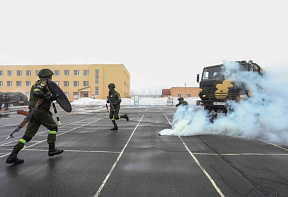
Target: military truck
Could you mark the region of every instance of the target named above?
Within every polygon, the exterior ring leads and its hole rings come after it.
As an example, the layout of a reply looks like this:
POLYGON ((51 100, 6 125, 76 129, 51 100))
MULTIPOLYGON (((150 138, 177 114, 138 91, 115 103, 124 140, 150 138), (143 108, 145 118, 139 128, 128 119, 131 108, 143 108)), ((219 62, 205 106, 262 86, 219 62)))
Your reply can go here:
MULTIPOLYGON (((217 117, 217 112, 219 112, 227 114, 228 111, 232 110, 227 102, 228 100, 232 100, 238 103, 240 100, 245 98, 245 94, 247 96, 246 98, 251 96, 251 91, 244 83, 240 83, 232 80, 225 76, 225 68, 224 63, 222 64, 212 66, 204 67, 202 74, 202 77, 200 83, 199 82, 199 74, 197 74, 197 81, 199 84, 199 96, 202 99, 196 103, 199 105, 201 105, 212 114, 215 112, 217 117)), ((262 68, 257 64, 250 60, 249 62, 243 61, 235 61, 239 64, 240 69, 235 72, 247 71, 251 73, 257 72, 260 76, 264 77, 264 72, 262 68)))

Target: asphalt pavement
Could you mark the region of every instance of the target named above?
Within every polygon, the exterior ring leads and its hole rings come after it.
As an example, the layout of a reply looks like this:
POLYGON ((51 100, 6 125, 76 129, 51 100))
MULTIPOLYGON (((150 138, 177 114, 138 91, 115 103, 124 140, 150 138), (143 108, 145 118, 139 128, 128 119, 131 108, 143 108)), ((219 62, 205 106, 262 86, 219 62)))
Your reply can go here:
POLYGON ((157 132, 170 127, 177 107, 173 106, 121 106, 121 113, 127 113, 130 119, 127 123, 125 119, 117 120, 119 131, 111 131, 112 125, 104 106, 73 107, 72 113, 67 113, 57 107, 61 123, 57 136, 56 147, 64 150, 63 154, 48 158, 48 146, 46 141, 48 133, 46 128, 40 127, 39 131, 18 155, 18 157, 25 160, 23 164, 17 165, 9 165, 4 162, 14 146, 24 133, 25 127, 15 134, 13 138, 6 141, 6 137, 20 124, 24 117, 16 113, 19 108, 9 109, 4 116, 0 116, 0 196, 6 197, 29 196, 53 197, 60 196, 70 197, 107 196, 119 197, 144 196, 166 197, 171 196, 253 196, 288 196, 288 147, 276 145, 259 139, 250 140, 217 135, 177 136, 159 136, 157 132))

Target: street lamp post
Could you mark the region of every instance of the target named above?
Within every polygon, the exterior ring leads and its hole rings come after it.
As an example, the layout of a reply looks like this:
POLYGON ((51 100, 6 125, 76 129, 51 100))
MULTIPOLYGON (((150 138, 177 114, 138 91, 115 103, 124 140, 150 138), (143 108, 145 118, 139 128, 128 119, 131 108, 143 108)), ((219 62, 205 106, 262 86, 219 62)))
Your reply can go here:
POLYGON ((186 82, 185 84, 185 99, 186 97, 186 82))

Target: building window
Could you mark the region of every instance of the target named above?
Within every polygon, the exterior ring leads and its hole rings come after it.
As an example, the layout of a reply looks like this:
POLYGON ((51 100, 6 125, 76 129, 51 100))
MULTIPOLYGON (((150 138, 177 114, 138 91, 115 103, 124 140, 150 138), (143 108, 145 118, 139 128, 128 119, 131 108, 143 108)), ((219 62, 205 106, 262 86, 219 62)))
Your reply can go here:
POLYGON ((21 81, 16 81, 16 85, 17 87, 21 87, 22 84, 21 81))
POLYGON ((60 70, 54 70, 54 74, 55 76, 59 76, 60 74, 60 70))
POLYGON ((31 85, 31 81, 26 81, 26 87, 30 87, 31 85))
POLYGON ((95 84, 99 84, 99 69, 96 69, 95 72, 95 84))
POLYGON ((0 70, 0 76, 3 76, 3 70, 0 70))
POLYGON ((12 87, 12 81, 7 81, 7 85, 8 87, 12 87))
POLYGON ((64 70, 64 76, 69 76, 69 70, 64 70))
POLYGON ((12 70, 8 70, 7 72, 7 76, 12 76, 13 75, 13 71, 12 70))
POLYGON ((89 81, 83 81, 83 86, 85 87, 89 86, 89 81))
POLYGON ((95 89, 95 95, 99 95, 99 86, 96 86, 95 89))
POLYGON ((83 70, 83 76, 89 76, 89 70, 83 70))
POLYGON ((69 81, 64 81, 64 87, 69 87, 69 81))
POLYGON ((39 70, 35 70, 35 75, 38 76, 39 72, 39 70))
POLYGON ((74 76, 79 76, 79 70, 74 70, 74 76))
POLYGON ((73 81, 74 88, 75 87, 79 87, 79 81, 73 81))
POLYGON ((191 97, 191 94, 187 94, 187 97, 191 97))
POLYGON ((26 70, 26 76, 31 76, 31 70, 26 70))
POLYGON ((79 92, 73 92, 73 98, 79 98, 79 92))
POLYGON ((17 76, 22 76, 22 70, 17 70, 17 76))
POLYGON ((178 94, 178 97, 181 97, 181 94, 178 94))
POLYGON ((0 81, 0 87, 3 87, 3 81, 0 81))
POLYGON ((58 82, 60 81, 53 81, 59 86, 60 83, 58 82))

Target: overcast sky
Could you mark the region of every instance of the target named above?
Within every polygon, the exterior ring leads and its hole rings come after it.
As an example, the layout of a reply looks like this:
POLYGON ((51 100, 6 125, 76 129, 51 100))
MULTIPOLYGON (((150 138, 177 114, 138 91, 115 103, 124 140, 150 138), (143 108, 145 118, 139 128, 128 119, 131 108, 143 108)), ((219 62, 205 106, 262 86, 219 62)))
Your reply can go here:
POLYGON ((196 79, 196 74, 201 72, 204 66, 219 64, 226 60, 253 60, 265 69, 270 69, 288 68, 288 1, 282 0, 182 0, 72 0, 0 0, 0 65, 67 64, 92 64, 111 63, 124 64, 130 73, 131 77, 131 90, 135 92, 140 91, 155 93, 158 89, 179 86, 197 86, 196 79))

